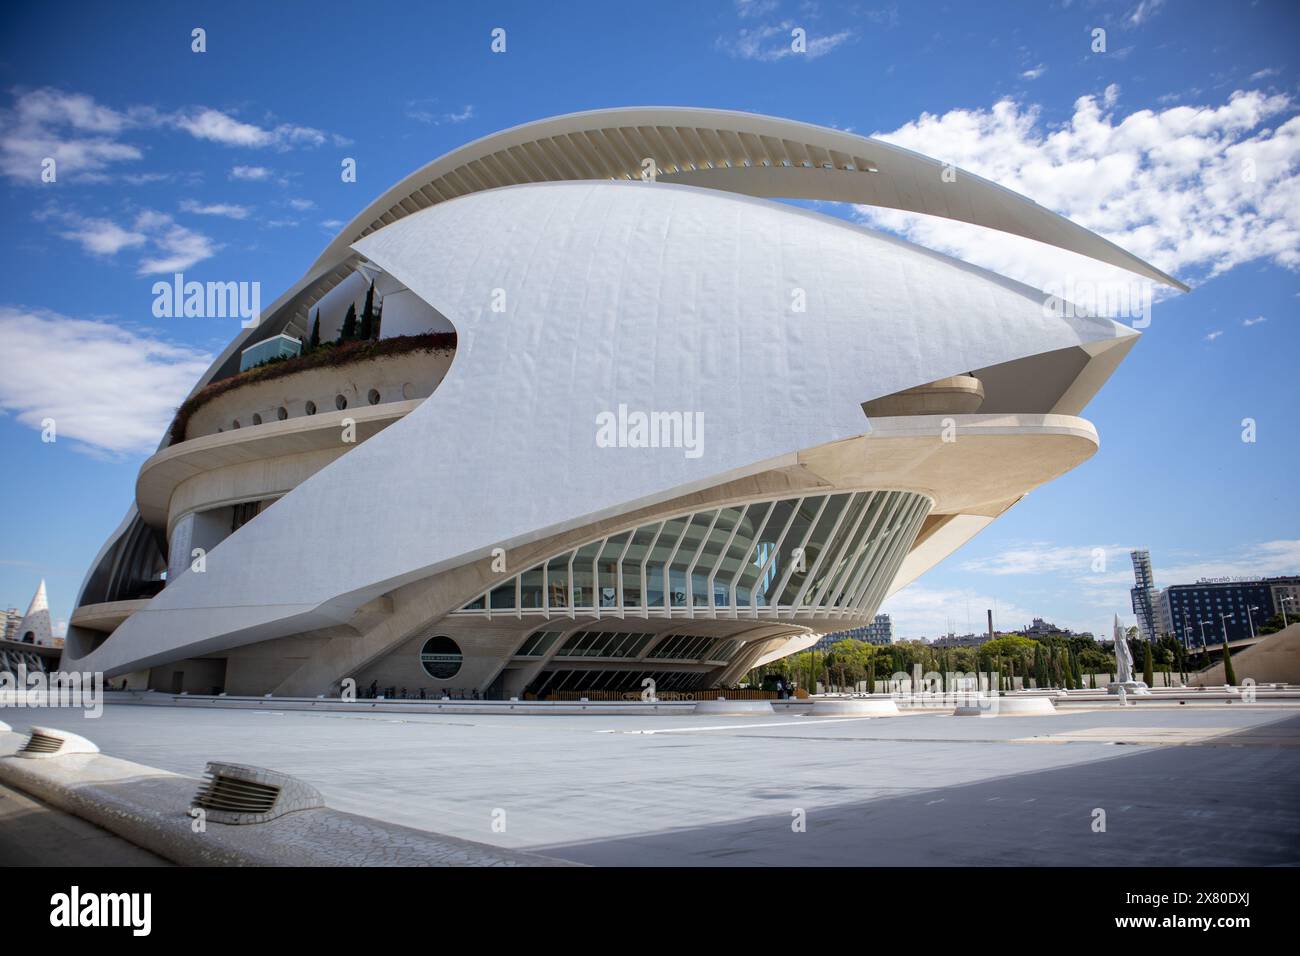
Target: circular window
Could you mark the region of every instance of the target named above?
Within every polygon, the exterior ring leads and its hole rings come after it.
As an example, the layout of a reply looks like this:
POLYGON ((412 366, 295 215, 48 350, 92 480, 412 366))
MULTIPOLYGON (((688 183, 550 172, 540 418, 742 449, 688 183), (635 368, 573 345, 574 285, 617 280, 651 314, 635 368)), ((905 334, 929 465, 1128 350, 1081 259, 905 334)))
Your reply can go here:
POLYGON ((336 395, 335 403, 336 409, 343 410, 347 408, 348 404, 347 399, 341 394, 336 395))
POLYGON ((420 653, 421 663, 426 673, 434 679, 443 680, 452 678, 460 671, 463 659, 461 650, 454 640, 449 637, 440 635, 429 638, 424 644, 420 653))
POLYGON ((408 382, 403 384, 402 391, 403 398, 409 400, 414 398, 416 393, 415 387, 412 383, 408 382))
POLYGON ((373 388, 369 390, 368 399, 370 405, 377 405, 380 401, 380 392, 376 389, 373 388))
POLYGON ((317 408, 314 402, 310 400, 306 402, 305 409, 306 414, 310 416, 316 414, 317 408))
POLYGON ((240 421, 237 419, 235 419, 232 424, 232 429, 237 429, 241 427, 240 421))
POLYGON ((288 414, 287 410, 284 406, 280 406, 277 410, 277 419, 282 421, 288 419, 288 414))
POLYGON ((263 423, 260 413, 254 413, 252 419, 253 425, 259 425, 263 423))

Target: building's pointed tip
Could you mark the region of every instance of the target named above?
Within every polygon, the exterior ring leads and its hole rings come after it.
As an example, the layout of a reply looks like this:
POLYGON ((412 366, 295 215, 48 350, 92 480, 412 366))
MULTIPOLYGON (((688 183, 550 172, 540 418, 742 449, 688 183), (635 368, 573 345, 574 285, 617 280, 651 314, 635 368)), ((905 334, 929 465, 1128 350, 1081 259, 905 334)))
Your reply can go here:
POLYGON ((31 614, 36 611, 43 610, 48 608, 48 601, 45 580, 42 578, 33 596, 27 613, 31 614))

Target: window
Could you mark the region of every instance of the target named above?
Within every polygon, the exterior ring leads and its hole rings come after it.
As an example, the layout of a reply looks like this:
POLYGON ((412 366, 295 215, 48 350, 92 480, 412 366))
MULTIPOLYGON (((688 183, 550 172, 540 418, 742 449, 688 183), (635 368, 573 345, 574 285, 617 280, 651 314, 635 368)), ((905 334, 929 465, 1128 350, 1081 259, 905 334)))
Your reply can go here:
POLYGON ((438 680, 446 680, 455 676, 461 668, 463 657, 461 650, 454 640, 449 637, 440 635, 429 638, 424 644, 420 654, 420 660, 424 670, 431 677, 438 680))
POLYGON ((335 400, 335 408, 342 411, 348 407, 347 399, 341 394, 337 394, 335 400))
POLYGON ((308 400, 305 405, 305 411, 308 416, 315 415, 317 411, 317 405, 312 401, 308 400))
POLYGON ((515 656, 544 656, 557 639, 561 636, 562 632, 558 631, 539 631, 529 636, 515 653, 515 656))
POLYGON ((287 410, 284 406, 280 406, 277 410, 277 419, 282 421, 288 419, 288 414, 287 410))
POLYGON ((380 401, 381 396, 377 389, 373 388, 369 390, 368 399, 370 405, 377 405, 380 401))
POLYGON ((255 413, 252 417, 252 423, 255 425, 261 425, 263 422, 261 415, 259 413, 255 413))
POLYGON ((240 420, 236 419, 232 423, 232 429, 239 429, 241 426, 240 420))

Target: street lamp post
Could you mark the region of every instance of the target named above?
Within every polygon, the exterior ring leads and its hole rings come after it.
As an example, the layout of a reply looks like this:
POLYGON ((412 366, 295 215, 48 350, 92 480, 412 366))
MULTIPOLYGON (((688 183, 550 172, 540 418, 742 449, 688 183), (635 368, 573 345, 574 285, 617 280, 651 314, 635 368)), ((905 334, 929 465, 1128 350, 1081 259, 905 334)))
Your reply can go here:
POLYGON ((1253 612, 1259 610, 1259 606, 1249 606, 1247 609, 1247 615, 1250 628, 1250 636, 1253 641, 1255 634, 1253 627, 1253 612))
POLYGON ((1293 598, 1289 596, 1280 596, 1280 602, 1282 609, 1283 622, 1284 628, 1287 626, 1286 605, 1287 602, 1294 602, 1293 598))
POLYGON ((1226 629, 1226 619, 1233 617, 1232 613, 1228 613, 1220 615, 1222 630, 1223 630, 1225 653, 1228 645, 1228 635, 1226 629))
POLYGON ((1205 624, 1213 624, 1212 620, 1198 620, 1202 649, 1202 661, 1203 665, 1208 665, 1209 661, 1208 656, 1208 648, 1204 630, 1205 624))

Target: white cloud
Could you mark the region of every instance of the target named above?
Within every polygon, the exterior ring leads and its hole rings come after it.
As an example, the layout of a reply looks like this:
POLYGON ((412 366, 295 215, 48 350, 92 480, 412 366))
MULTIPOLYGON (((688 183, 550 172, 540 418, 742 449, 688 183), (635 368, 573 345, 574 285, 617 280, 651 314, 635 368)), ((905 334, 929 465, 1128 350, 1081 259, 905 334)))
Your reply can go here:
MULTIPOLYGON (((1040 108, 1005 98, 988 109, 956 109, 942 115, 928 114, 877 137, 953 164, 1023 194, 1098 233, 1171 274, 1194 281, 1217 275, 1245 262, 1263 259, 1290 269, 1300 269, 1300 120, 1288 96, 1237 91, 1223 105, 1197 108, 1179 106, 1115 116, 1110 109, 1119 96, 1113 85, 1101 97, 1080 97, 1069 120, 1050 128, 1041 121, 1040 108)), ((1130 274, 1039 243, 972 225, 891 210, 857 206, 859 217, 920 243, 1042 288, 1069 278, 1094 282, 1134 281, 1130 274)))
POLYGON ((176 126, 197 138, 235 147, 258 148, 272 147, 283 150, 297 146, 318 147, 328 140, 327 134, 314 128, 284 123, 269 129, 239 120, 228 114, 215 109, 203 107, 188 113, 177 114, 173 119, 176 126))
POLYGON ((231 168, 230 177, 233 179, 247 181, 262 181, 268 179, 271 175, 271 170, 262 166, 237 165, 231 168))
POLYGON ((180 210, 199 215, 217 216, 239 220, 246 219, 251 211, 249 207, 236 204, 222 203, 203 204, 189 199, 180 201, 180 210))
MULTIPOLYGON (((50 88, 29 89, 20 87, 12 90, 13 102, 8 109, 0 110, 0 174, 20 183, 41 184, 43 159, 54 158, 59 182, 107 182, 115 179, 111 169, 117 164, 141 160, 146 153, 136 144, 124 141, 128 135, 150 130, 179 129, 199 139, 234 147, 287 149, 319 146, 329 141, 342 146, 350 141, 307 126, 285 123, 266 128, 237 119, 228 113, 202 106, 169 113, 147 106, 132 106, 119 110, 104 106, 89 95, 50 88)), ((151 181, 140 177, 162 177, 170 173, 137 174, 133 182, 151 181)))
POLYGON ((1039 78, 1047 72, 1047 68, 1045 64, 1040 64, 1032 68, 1024 71, 1020 74, 1021 78, 1029 80, 1035 80, 1039 78))
POLYGON ((94 218, 74 218, 68 228, 59 232, 59 236, 81 244, 85 252, 99 256, 112 256, 122 249, 143 245, 147 239, 142 233, 126 229, 109 220, 94 218))
POLYGON ((1264 68, 1250 75, 1249 80, 1253 82, 1257 82, 1279 74, 1281 71, 1277 68, 1264 68))
POLYGON ((440 125, 444 123, 458 124, 472 119, 476 114, 476 108, 470 104, 466 104, 460 111, 441 112, 434 109, 435 99, 409 100, 406 107, 406 116, 419 122, 431 125, 440 125))
POLYGON ((764 16, 776 10, 779 4, 777 0, 735 0, 736 14, 743 19, 764 16))
POLYGON ((142 275, 180 272, 215 255, 220 246, 207 236, 177 224, 168 215, 146 211, 137 218, 136 226, 149 231, 156 254, 141 260, 137 272, 142 275))
POLYGON ((86 252, 96 256, 111 257, 123 249, 138 248, 150 250, 138 263, 138 275, 180 271, 213 256, 221 247, 208 236, 177 224, 170 215, 147 209, 140 211, 130 227, 124 227, 107 218, 85 217, 76 212, 50 207, 36 214, 37 221, 56 221, 64 227, 56 232, 62 237, 79 243, 86 252))
MULTIPOLYGON (((970 559, 960 565, 962 572, 1021 578, 1012 582, 1012 596, 1018 601, 1031 594, 1038 607, 1033 613, 1071 628, 1099 633, 1103 620, 1118 611, 1123 618, 1129 615, 1134 578, 1129 553, 1133 546, 1106 545, 1060 545, 1050 542, 1016 543, 988 558, 970 559), (1094 547, 1104 550, 1105 563, 1095 563, 1094 547)), ((1244 546, 1208 559, 1195 554, 1164 562, 1159 551, 1152 552, 1157 587, 1193 583, 1202 578, 1252 578, 1296 573, 1300 566, 1300 540, 1281 539, 1244 546)), ((972 596, 979 590, 974 591, 928 592, 922 587, 921 597, 895 603, 911 594, 916 586, 910 586, 888 602, 883 610, 899 607, 896 623, 906 615, 919 614, 925 623, 918 632, 933 635, 939 614, 961 617, 953 625, 965 630, 965 606, 968 601, 972 617, 980 616, 993 598, 972 596), (927 610, 927 600, 935 605, 927 610)), ((1000 629, 1021 626, 1007 616, 999 616, 1000 629)), ((1028 612, 1015 608, 1026 624, 1028 612)))
POLYGON ((0 411, 39 431, 45 418, 55 419, 58 441, 68 440, 81 450, 106 452, 115 455, 151 453, 155 449, 176 408, 211 361, 210 356, 189 347, 146 338, 115 324, 69 318, 51 312, 0 306, 0 332, 6 347, 0 354, 0 411))
POLYGON ((1133 10, 1127 19, 1128 23, 1133 26, 1138 26, 1145 22, 1149 19, 1163 6, 1164 0, 1141 0, 1137 7, 1133 10))
POLYGON ((288 205, 294 209, 300 211, 305 211, 314 208, 315 204, 312 200, 301 198, 288 199, 288 205))
POLYGON ((735 58, 767 62, 779 61, 789 57, 815 59, 830 53, 840 46, 857 37, 857 30, 847 28, 831 33, 812 33, 806 25, 790 20, 784 20, 780 22, 740 29, 734 37, 718 37, 715 43, 716 48, 735 58), (793 32, 797 27, 805 30, 806 45, 804 52, 796 52, 793 48, 793 32))
POLYGON ((1110 567, 1116 560, 1127 560, 1127 551, 1132 549, 1112 544, 1060 546, 1042 542, 1019 544, 990 557, 965 561, 961 566, 964 571, 997 575, 1040 574, 1067 571, 1089 572, 1099 558, 1104 562, 1103 567, 1110 567))
POLYGON ((1228 555, 1212 558, 1192 557, 1173 564, 1162 564, 1157 553, 1153 553, 1153 571, 1159 588, 1174 584, 1194 583, 1203 578, 1249 578, 1295 574, 1300 567, 1300 539, 1276 539, 1240 547, 1228 555))
POLYGON ((1258 316, 1251 319, 1245 319, 1242 323, 1244 327, 1250 327, 1267 321, 1267 318, 1263 316, 1258 316))
MULTIPOLYGON (((932 640, 947 633, 950 629, 957 633, 983 633, 987 628, 986 610, 993 608, 995 629, 1003 631, 1015 629, 1029 624, 1035 613, 1011 601, 970 588, 939 588, 913 584, 890 597, 882 604, 880 612, 890 614, 894 623, 896 638, 914 639, 924 637, 932 640)), ((1076 625, 1057 622, 1072 627, 1076 625)))
POLYGON ((1209 342, 1213 342, 1224 334, 1222 330, 1215 330, 1205 336, 1205 341, 1209 342))
POLYGON ((0 173, 15 181, 34 184, 41 184, 42 162, 47 157, 55 160, 58 181, 100 182, 108 178, 107 170, 114 164, 139 160, 144 156, 140 149, 120 140, 120 134, 146 120, 142 112, 124 113, 102 106, 85 94, 71 94, 48 88, 29 90, 15 89, 13 107, 0 112, 0 173))
POLYGON ((273 138, 271 133, 252 124, 244 123, 214 109, 205 108, 188 115, 179 116, 176 120, 176 125, 196 138, 208 140, 227 145, 258 148, 269 145, 273 138))

